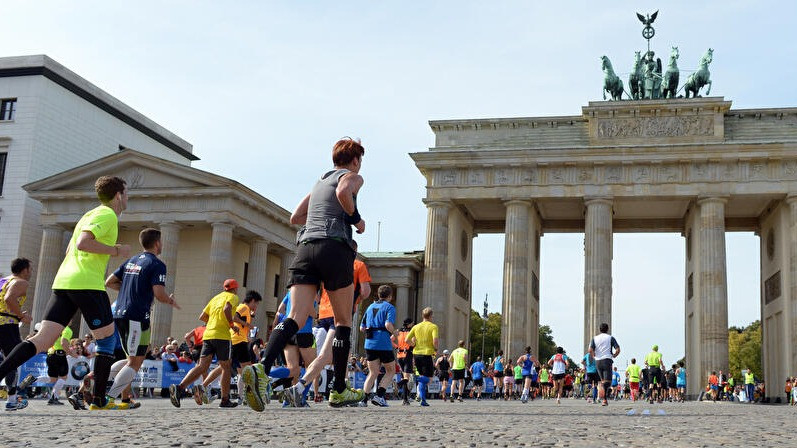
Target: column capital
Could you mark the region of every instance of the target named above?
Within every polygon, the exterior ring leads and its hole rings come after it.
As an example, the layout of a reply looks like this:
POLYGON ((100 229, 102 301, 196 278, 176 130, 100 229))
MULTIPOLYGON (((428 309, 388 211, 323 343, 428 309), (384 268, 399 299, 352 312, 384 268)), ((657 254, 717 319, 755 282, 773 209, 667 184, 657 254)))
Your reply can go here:
POLYGON ((613 205, 613 196, 585 196, 584 199, 584 204, 587 206, 594 204, 605 204, 611 206, 613 205))
POLYGON ((785 202, 790 205, 797 203, 797 192, 792 192, 794 193, 788 193, 785 199, 785 202))
POLYGON ((700 195, 697 199, 697 204, 702 205, 708 203, 718 203, 727 204, 729 196, 725 195, 700 195))
POLYGON ((251 243, 256 244, 263 244, 268 245, 273 244, 273 242, 265 238, 258 236, 251 239, 251 243))
POLYGON ((216 228, 223 229, 227 228, 232 229, 236 226, 234 224, 228 221, 224 220, 217 220, 219 221, 214 221, 210 222, 211 227, 215 229, 216 228))
POLYGON ((178 221, 170 220, 165 220, 158 223, 158 226, 161 228, 167 227, 171 229, 180 229, 184 226, 182 224, 177 222, 178 221))
POLYGON ((442 207, 449 208, 453 207, 453 203, 449 200, 436 200, 422 199, 423 203, 428 207, 426 208, 438 207, 442 207))
POLYGON ((503 200, 504 205, 507 207, 511 205, 524 205, 530 207, 532 206, 532 201, 529 199, 514 198, 511 198, 503 200))

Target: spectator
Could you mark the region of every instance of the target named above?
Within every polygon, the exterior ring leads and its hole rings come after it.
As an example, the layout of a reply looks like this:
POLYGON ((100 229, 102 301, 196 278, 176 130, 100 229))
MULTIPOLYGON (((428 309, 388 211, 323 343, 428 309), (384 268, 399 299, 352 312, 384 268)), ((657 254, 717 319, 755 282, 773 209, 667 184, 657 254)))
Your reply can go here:
POLYGON ((84 339, 83 346, 84 349, 82 354, 88 358, 94 358, 96 351, 96 344, 93 337, 91 333, 89 333, 84 336, 83 341, 84 339))
POLYGON ((193 363, 193 361, 188 351, 181 351, 178 360, 178 362, 187 363, 193 363))
POLYGON ((176 353, 177 349, 177 343, 173 343, 166 346, 165 352, 161 355, 161 359, 168 362, 171 367, 172 371, 179 371, 178 362, 178 357, 176 353))

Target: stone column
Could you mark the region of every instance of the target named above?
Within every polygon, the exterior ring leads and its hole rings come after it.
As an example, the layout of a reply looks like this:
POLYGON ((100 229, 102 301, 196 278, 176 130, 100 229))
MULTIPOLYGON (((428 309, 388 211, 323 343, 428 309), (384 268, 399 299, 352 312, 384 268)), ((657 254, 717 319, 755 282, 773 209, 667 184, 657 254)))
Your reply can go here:
POLYGON ((394 301, 396 310, 396 328, 400 328, 404 319, 410 316, 409 309, 409 284, 401 284, 396 286, 396 296, 394 301))
MULTIPOLYGON (((231 277, 231 273, 234 272, 231 262, 232 240, 233 224, 226 222, 212 222, 212 236, 210 252, 210 275, 207 299, 214 296, 222 290, 224 280, 231 277)), ((243 279, 237 279, 240 283, 243 279)))
MULTIPOLYGON (((427 233, 424 261, 425 268, 423 293, 421 310, 426 307, 430 307, 434 310, 435 321, 439 327, 439 332, 441 336, 440 347, 444 347, 453 341, 442 341, 443 337, 446 333, 446 319, 448 315, 449 302, 448 253, 448 216, 451 205, 449 202, 437 201, 431 201, 427 203, 428 210, 427 233)), ((419 311, 418 320, 421 316, 419 311)))
POLYGON ((502 341, 501 345, 505 352, 513 356, 523 353, 524 344, 527 339, 528 297, 530 257, 529 242, 529 226, 530 202, 521 200, 510 200, 506 204, 504 271, 503 284, 502 341))
POLYGON ((612 266, 613 239, 612 220, 612 198, 588 198, 584 201, 586 206, 585 227, 585 277, 584 288, 585 298, 584 321, 584 349, 587 348, 592 337, 597 334, 601 323, 609 323, 611 333, 612 266))
MULTIPOLYGON (((250 243, 250 248, 248 270, 247 291, 256 291, 265 298, 270 296, 273 291, 267 291, 267 264, 269 241, 261 238, 257 238, 250 243)), ((263 306, 263 309, 258 308, 253 319, 253 325, 261 329, 265 329, 267 307, 263 306)), ((262 301, 260 305, 264 305, 262 301)))
POLYGON ((63 245, 64 233, 64 229, 56 225, 45 225, 43 231, 42 240, 36 273, 36 284, 33 297, 32 310, 32 320, 31 327, 42 320, 47 306, 52 294, 52 285, 56 274, 64 257, 63 245))
MULTIPOLYGON (((788 372, 792 372, 797 371, 797 316, 793 313, 797 306, 797 195, 789 195, 786 200, 788 206, 789 216, 789 226, 786 233, 788 240, 789 274, 790 282, 788 286, 788 296, 789 302, 788 306, 784 307, 788 312, 786 322, 788 322, 790 339, 786 341, 789 349, 785 352, 789 354, 785 367, 788 372)), ((769 381, 768 384, 776 384, 769 381)))
MULTIPOLYGON (((166 266, 167 272, 165 287, 167 294, 174 293, 177 274, 178 262, 178 249, 180 238, 180 232, 181 226, 173 221, 161 222, 159 226, 161 232, 162 252, 159 258, 163 261, 166 266)), ((157 344, 162 344, 168 336, 177 337, 171 334, 171 328, 173 312, 172 306, 160 302, 156 299, 153 303, 153 309, 151 321, 151 340, 157 344)), ((178 304, 186 301, 189 297, 176 297, 178 304)))
POLYGON ((701 346, 700 367, 691 371, 693 380, 705 378, 707 373, 713 370, 728 371, 728 319, 724 212, 727 199, 719 197, 709 197, 698 200, 699 212, 698 230, 700 241, 699 259, 700 273, 699 289, 700 309, 700 330, 701 338, 699 342, 701 346))

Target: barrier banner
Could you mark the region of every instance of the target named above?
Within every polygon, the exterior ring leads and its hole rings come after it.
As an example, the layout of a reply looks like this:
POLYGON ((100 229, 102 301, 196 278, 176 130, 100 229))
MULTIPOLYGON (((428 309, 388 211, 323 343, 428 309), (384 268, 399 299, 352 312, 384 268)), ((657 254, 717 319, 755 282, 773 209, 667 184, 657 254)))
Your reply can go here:
MULTIPOLYGON (((93 368, 93 358, 89 359, 83 356, 77 357, 67 356, 68 372, 65 385, 70 386, 76 386, 80 385, 83 379, 93 368)), ((25 378, 29 373, 38 378, 48 376, 46 360, 47 355, 42 353, 35 356, 22 365, 18 372, 18 379, 25 378)), ((40 387, 52 385, 50 382, 40 382, 33 383, 33 387, 40 387)))

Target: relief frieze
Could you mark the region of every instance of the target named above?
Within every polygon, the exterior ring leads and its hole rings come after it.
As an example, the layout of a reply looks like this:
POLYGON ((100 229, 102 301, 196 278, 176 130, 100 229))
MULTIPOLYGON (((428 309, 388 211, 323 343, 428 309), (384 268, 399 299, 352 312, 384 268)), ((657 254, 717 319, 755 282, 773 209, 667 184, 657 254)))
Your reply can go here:
POLYGON ((600 139, 631 138, 666 137, 709 136, 714 136, 714 116, 670 116, 665 117, 618 118, 614 119, 598 119, 596 125, 596 137, 600 139))

